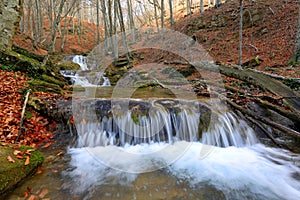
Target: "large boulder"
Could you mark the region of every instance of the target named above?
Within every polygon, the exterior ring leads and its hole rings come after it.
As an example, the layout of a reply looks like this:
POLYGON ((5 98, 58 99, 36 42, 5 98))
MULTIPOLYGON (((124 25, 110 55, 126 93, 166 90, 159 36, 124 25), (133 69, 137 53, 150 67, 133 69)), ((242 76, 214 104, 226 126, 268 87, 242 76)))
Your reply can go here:
POLYGON ((0 46, 3 46, 7 48, 11 48, 12 46, 14 36, 20 20, 21 0, 1 0, 0 3, 0 46))

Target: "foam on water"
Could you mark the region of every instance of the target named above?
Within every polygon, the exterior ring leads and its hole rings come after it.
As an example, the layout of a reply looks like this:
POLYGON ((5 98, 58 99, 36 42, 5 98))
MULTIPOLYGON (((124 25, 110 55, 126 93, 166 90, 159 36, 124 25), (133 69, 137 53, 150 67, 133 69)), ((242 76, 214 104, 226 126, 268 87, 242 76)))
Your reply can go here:
POLYGON ((239 148, 235 147, 221 148, 204 145, 198 142, 189 142, 181 141, 173 144, 161 143, 143 144, 132 146, 127 145, 123 147, 111 146, 105 146, 78 148, 70 148, 69 152, 71 156, 71 165, 75 169, 65 173, 71 177, 76 187, 72 187, 75 193, 81 193, 85 191, 93 191, 97 186, 105 184, 123 184, 127 185, 132 184, 139 174, 128 172, 150 171, 157 168, 157 166, 165 166, 162 173, 167 173, 181 180, 186 181, 195 189, 208 185, 212 186, 223 192, 228 199, 300 199, 300 184, 299 177, 300 171, 299 167, 300 157, 280 149, 274 148, 269 148, 261 144, 239 148))

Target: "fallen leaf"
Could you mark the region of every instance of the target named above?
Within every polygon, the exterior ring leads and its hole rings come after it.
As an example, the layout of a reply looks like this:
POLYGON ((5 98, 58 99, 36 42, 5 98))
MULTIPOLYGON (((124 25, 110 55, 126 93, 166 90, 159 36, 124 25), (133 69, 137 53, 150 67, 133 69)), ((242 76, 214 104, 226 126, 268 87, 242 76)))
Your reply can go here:
POLYGON ((24 199, 25 199, 29 196, 29 192, 27 191, 25 192, 24 193, 24 199))
POLYGON ((22 152, 18 150, 14 150, 14 153, 12 153, 16 156, 22 152))
POLYGON ((15 161, 11 156, 7 156, 7 160, 12 163, 16 162, 15 161))
POLYGON ((46 148, 49 147, 52 143, 53 142, 49 142, 47 143, 42 147, 46 148))
POLYGON ((38 196, 34 195, 32 195, 27 199, 30 200, 38 200, 39 199, 38 196))
POLYGON ((48 189, 44 189, 46 188, 42 189, 42 190, 39 195, 40 198, 44 198, 48 193, 49 192, 48 189))
POLYGON ((24 164, 26 166, 30 164, 30 157, 28 156, 26 156, 26 160, 24 164))
POLYGON ((46 170, 44 168, 40 166, 40 168, 39 166, 36 172, 36 174, 40 174, 44 172, 42 171, 46 170))

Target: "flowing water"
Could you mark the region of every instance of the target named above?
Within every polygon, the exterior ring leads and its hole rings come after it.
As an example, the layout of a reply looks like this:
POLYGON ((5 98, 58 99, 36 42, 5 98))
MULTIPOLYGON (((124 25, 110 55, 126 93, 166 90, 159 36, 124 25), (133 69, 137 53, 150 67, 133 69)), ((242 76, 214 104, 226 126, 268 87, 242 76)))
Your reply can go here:
POLYGON ((72 62, 76 63, 80 66, 81 70, 73 71, 75 70, 62 70, 61 73, 64 77, 68 79, 72 84, 79 85, 84 87, 91 86, 93 87, 98 86, 102 87, 111 86, 110 81, 108 78, 103 75, 103 72, 99 72, 89 71, 89 69, 87 65, 87 58, 84 56, 80 55, 76 55, 72 58, 72 62))
MULTIPOLYGON (((76 142, 64 147, 50 147, 46 153, 51 155, 45 160, 43 173, 34 175, 5 198, 13 200, 24 196, 24 192, 29 191, 40 198, 59 199, 175 199, 285 199, 296 200, 300 199, 300 156, 283 149, 269 147, 261 144, 252 128, 244 121, 231 111, 219 105, 221 101, 207 100, 192 101, 175 99, 111 99, 89 98, 97 95, 97 91, 94 86, 109 86, 109 80, 100 73, 88 74, 87 68, 83 67, 80 73, 65 75, 75 79, 77 84, 86 85, 83 99, 73 98, 73 110, 75 117, 76 133, 69 134, 69 140, 76 137, 76 142), (60 151, 65 152, 63 157, 60 151)), ((107 98, 112 95, 109 87, 100 87, 101 93, 108 92, 107 98)), ((76 56, 77 62, 84 62, 83 58, 76 56)), ((168 91, 162 90, 162 94, 169 96, 168 91)))
POLYGON ((47 190, 46 198, 55 199, 273 199, 300 199, 300 155, 281 149, 268 147, 260 143, 252 129, 242 120, 229 110, 216 111, 212 109, 214 102, 185 101, 166 99, 151 99, 147 101, 137 99, 129 101, 125 99, 121 100, 93 99, 78 102, 74 108, 82 111, 76 122, 78 138, 77 142, 67 148, 65 155, 61 160, 58 155, 44 163, 45 171, 41 174, 36 175, 7 197, 7 199, 14 199, 23 195, 29 186, 38 195, 43 189, 47 190), (125 101, 127 105, 126 110, 122 105, 125 101))

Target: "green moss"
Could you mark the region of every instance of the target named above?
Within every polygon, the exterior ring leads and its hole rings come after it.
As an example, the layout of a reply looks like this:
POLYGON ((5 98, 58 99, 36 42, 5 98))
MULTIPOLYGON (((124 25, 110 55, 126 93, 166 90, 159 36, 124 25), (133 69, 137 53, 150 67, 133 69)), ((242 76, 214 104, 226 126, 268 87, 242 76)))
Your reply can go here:
POLYGON ((11 50, 6 49, 2 49, 1 51, 0 49, 0 63, 6 66, 6 70, 19 71, 28 73, 31 77, 39 77, 40 75, 41 74, 46 73, 47 70, 45 66, 41 66, 43 65, 38 61, 34 59, 18 53, 11 50))
POLYGON ((36 79, 32 79, 34 80, 31 80, 27 82, 31 87, 34 91, 35 91, 52 92, 61 94, 62 92, 62 90, 59 85, 51 83, 46 82, 41 80, 36 79))
POLYGON ((138 124, 139 122, 139 118, 138 113, 131 113, 131 118, 135 124, 138 124))
POLYGON ((81 69, 80 65, 71 61, 64 60, 62 61, 61 61, 57 63, 57 67, 61 70, 79 70, 81 69))
POLYGON ((51 77, 47 75, 43 74, 41 77, 43 80, 49 83, 55 84, 61 86, 59 87, 64 87, 65 83, 64 82, 57 79, 53 77, 51 77))
POLYGON ((30 162, 29 164, 25 166, 26 155, 23 159, 19 159, 15 157, 13 153, 15 149, 12 148, 8 146, 0 146, 0 194, 2 194, 8 191, 18 184, 18 183, 31 174, 36 170, 39 165, 41 165, 44 160, 44 157, 42 153, 32 148, 33 147, 24 146, 16 150, 23 151, 25 151, 29 149, 32 149, 30 157, 30 162), (15 162, 13 163, 8 161, 7 158, 9 155, 15 162))
POLYGON ((155 82, 151 82, 147 83, 139 83, 134 85, 134 87, 139 88, 155 87, 160 87, 161 85, 159 83, 155 82))

